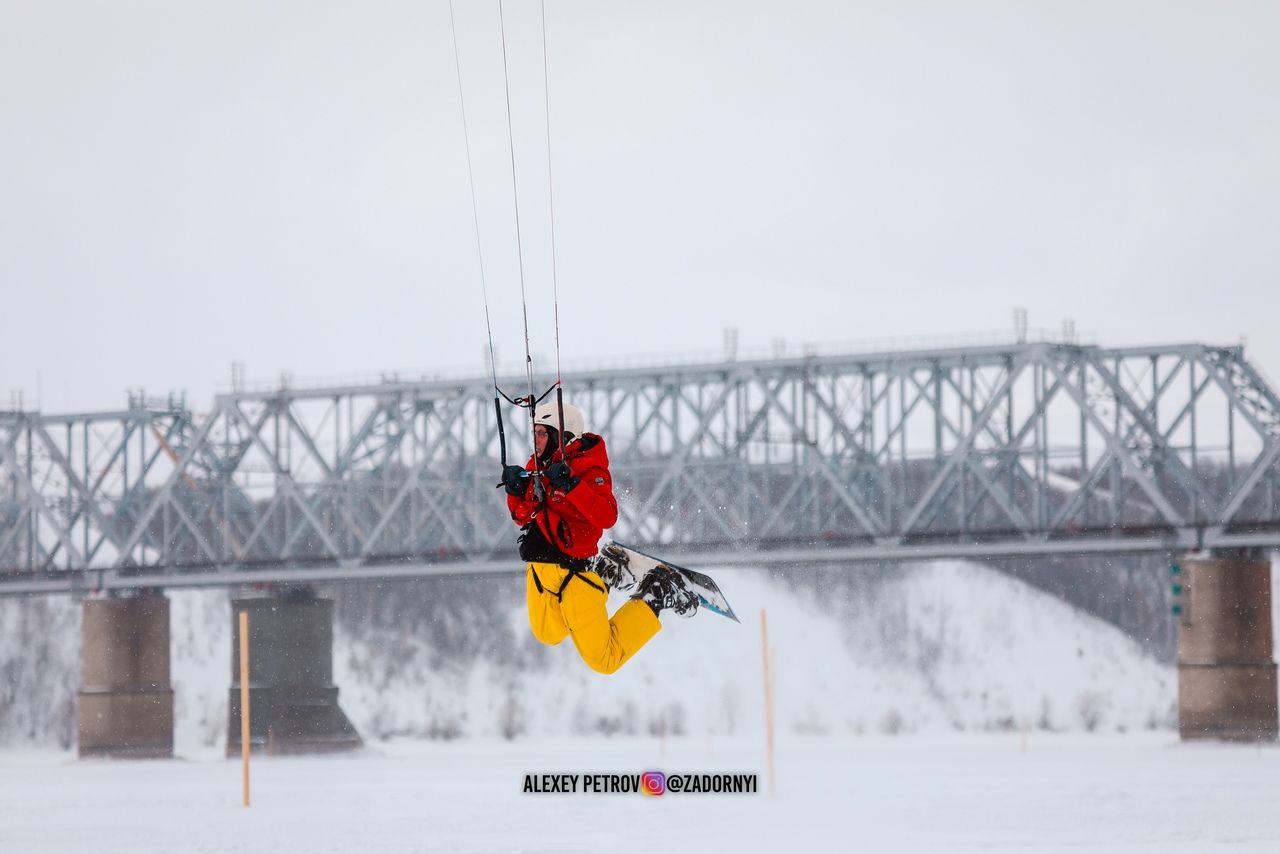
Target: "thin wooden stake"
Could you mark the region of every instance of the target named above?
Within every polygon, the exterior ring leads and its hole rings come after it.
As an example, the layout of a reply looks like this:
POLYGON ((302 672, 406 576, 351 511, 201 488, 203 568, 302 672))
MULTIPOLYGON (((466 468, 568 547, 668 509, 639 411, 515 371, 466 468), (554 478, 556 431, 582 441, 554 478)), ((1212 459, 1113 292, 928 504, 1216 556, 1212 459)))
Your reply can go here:
POLYGON ((765 609, 761 609, 762 651, 767 754, 767 764, 769 783, 769 794, 771 798, 775 796, 774 727, 774 702, 773 679, 770 649, 767 632, 767 618, 765 609))
POLYGON ((247 611, 241 611, 239 616, 241 708, 241 725, 243 780, 243 806, 247 808, 250 804, 250 707, 249 646, 249 616, 247 611))

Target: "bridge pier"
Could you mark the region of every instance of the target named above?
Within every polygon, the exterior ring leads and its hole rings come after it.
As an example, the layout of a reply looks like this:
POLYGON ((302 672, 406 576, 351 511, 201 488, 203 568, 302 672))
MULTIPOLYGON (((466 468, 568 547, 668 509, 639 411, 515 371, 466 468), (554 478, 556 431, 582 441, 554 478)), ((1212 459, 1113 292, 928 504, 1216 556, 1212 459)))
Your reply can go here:
POLYGON ((1277 668, 1274 661, 1271 610, 1271 567, 1269 559, 1252 557, 1212 557, 1181 560, 1174 584, 1182 586, 1178 641, 1179 729, 1182 740, 1212 738, 1242 741, 1269 741, 1277 739, 1277 668))
POLYGON ((164 758, 173 756, 173 692, 170 686, 170 645, 169 599, 155 595, 132 598, 94 599, 83 602, 81 687, 77 697, 78 756, 82 757, 164 758))
POLYGON ((308 590, 292 590, 275 596, 232 599, 232 686, 230 690, 227 756, 235 756, 241 753, 241 725, 239 643, 239 612, 249 612, 250 667, 250 750, 285 754, 333 752, 361 747, 362 740, 337 702, 339 689, 332 684, 333 600, 318 598, 308 590))

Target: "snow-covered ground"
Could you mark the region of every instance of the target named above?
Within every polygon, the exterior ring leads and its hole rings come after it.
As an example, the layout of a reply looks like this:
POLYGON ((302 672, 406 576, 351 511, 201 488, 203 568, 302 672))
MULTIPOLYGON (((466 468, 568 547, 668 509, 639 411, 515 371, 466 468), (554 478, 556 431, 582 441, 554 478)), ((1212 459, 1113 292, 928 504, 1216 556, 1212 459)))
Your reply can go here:
POLYGON ((875 579, 814 586, 743 570, 718 573, 744 624, 708 615, 672 621, 636 659, 610 678, 588 672, 570 645, 542 648, 527 636, 520 579, 499 582, 493 601, 504 642, 453 657, 418 633, 359 623, 337 627, 334 663, 341 704, 368 742, 363 751, 335 757, 263 757, 254 761, 252 808, 240 807, 240 764, 222 757, 230 667, 230 609, 225 591, 171 594, 176 760, 77 761, 66 723, 78 681, 78 605, 70 600, 0 601, 0 851, 345 851, 810 851, 1280 851, 1280 747, 1179 743, 1173 728, 1176 673, 1118 630, 1016 580, 971 564, 943 563, 896 569, 875 579), (525 773, 639 773, 758 773, 758 795, 523 794, 525 773), (769 797, 764 731, 760 610, 766 610, 777 679, 777 796, 769 797))
POLYGON ((251 807, 241 807, 241 765, 210 750, 169 761, 77 761, 70 752, 0 752, 0 851, 130 854, 185 852, 668 852, 1031 851, 1268 852, 1280 852, 1280 748, 1178 743, 1173 733, 1051 734, 1033 733, 779 738, 775 797, 769 797, 763 738, 524 739, 394 740, 339 757, 269 757, 253 760, 251 807), (548 773, 637 774, 648 769, 672 773, 757 773, 760 794, 524 794, 524 775, 548 773))

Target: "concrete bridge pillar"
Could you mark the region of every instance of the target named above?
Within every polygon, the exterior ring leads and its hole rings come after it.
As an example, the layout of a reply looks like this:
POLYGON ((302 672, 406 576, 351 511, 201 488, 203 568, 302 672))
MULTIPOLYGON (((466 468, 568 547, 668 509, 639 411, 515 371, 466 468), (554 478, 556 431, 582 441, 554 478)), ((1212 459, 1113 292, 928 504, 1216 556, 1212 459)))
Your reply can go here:
POLYGON ((338 688, 332 684, 333 602, 306 591, 292 591, 277 596, 232 599, 232 671, 227 756, 235 756, 241 753, 241 726, 239 640, 239 612, 249 612, 250 688, 250 746, 253 751, 280 753, 317 753, 353 749, 362 745, 362 740, 338 704, 338 688))
POLYGON ((1180 611, 1178 650, 1179 697, 1179 730, 1182 739, 1213 738, 1246 741, 1268 741, 1277 739, 1277 669, 1273 657, 1270 560, 1250 557, 1187 558, 1179 562, 1174 581, 1180 611))
POLYGON ((170 686, 170 626, 169 601, 161 595, 135 598, 85 600, 83 611, 81 687, 77 699, 78 751, 80 756, 143 757, 173 757, 173 692, 170 686))

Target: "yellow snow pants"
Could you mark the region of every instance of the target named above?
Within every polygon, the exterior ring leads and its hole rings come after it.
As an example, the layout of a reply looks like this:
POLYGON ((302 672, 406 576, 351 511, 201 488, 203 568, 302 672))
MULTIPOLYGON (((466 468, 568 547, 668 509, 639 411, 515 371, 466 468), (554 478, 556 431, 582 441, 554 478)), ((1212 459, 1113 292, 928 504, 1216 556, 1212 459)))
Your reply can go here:
POLYGON ((607 610, 607 589, 597 573, 587 571, 565 581, 569 571, 556 564, 533 562, 528 564, 527 586, 527 602, 532 633, 541 643, 557 645, 567 636, 571 636, 579 654, 591 669, 603 674, 614 673, 660 630, 661 624, 649 606, 640 600, 629 600, 609 618, 607 610))

